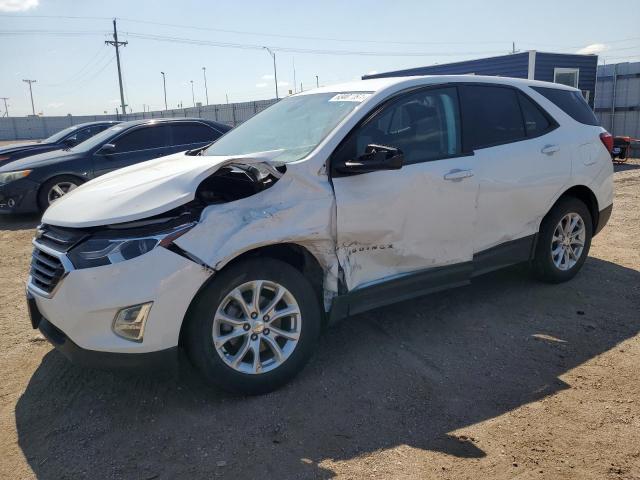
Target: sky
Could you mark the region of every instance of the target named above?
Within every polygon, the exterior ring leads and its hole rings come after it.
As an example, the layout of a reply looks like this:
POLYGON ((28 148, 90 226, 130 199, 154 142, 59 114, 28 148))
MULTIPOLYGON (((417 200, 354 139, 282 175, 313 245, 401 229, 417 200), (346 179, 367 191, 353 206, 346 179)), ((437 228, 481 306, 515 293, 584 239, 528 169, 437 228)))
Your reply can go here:
MULTIPOLYGON (((605 8, 603 0, 539 0, 531 3, 514 0, 385 1, 367 0, 280 1, 130 0, 0 0, 0 97, 8 97, 9 116, 31 115, 28 79, 37 81, 32 84, 36 114, 53 115, 114 113, 120 103, 114 47, 105 45, 105 40, 112 40, 112 19, 117 17, 119 40, 129 42, 120 50, 126 102, 134 112, 165 109, 161 70, 166 74, 167 102, 170 108, 206 101, 203 66, 205 66, 209 104, 275 98, 273 59, 264 46, 275 52, 280 96, 317 85, 328 85, 358 79, 365 74, 505 54, 513 49, 545 51, 598 54, 600 64, 640 60, 640 0, 619 0, 605 8)), ((0 99, 0 117, 6 113, 0 99)))

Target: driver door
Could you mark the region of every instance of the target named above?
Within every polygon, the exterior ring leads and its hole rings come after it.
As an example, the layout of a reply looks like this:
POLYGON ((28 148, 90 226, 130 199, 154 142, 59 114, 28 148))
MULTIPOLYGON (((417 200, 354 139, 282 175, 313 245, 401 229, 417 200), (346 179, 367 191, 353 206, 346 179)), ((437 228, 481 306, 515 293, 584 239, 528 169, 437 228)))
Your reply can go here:
POLYGON ((332 156, 332 177, 337 207, 337 252, 347 289, 352 291, 379 284, 395 285, 395 298, 373 300, 381 304, 430 290, 426 286, 434 284, 450 285, 466 283, 470 279, 475 213, 475 201, 478 185, 473 173, 474 156, 462 154, 460 119, 456 87, 431 87, 404 94, 383 107, 350 134, 332 156), (358 174, 338 173, 334 167, 342 162, 359 158, 371 143, 400 149, 404 156, 404 164, 401 169, 358 174))

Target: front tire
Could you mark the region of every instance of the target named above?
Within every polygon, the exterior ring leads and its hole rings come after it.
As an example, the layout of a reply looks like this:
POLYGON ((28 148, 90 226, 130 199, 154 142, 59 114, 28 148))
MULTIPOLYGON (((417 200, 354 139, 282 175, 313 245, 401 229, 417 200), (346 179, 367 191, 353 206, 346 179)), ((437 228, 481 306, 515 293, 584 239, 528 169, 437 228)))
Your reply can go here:
POLYGON ((560 200, 543 220, 538 236, 535 255, 533 262, 533 270, 538 278, 549 283, 558 283, 570 280, 577 274, 586 260, 590 247, 592 236, 592 219, 589 209, 581 200, 573 197, 567 197, 560 200))
POLYGON ((41 211, 43 212, 54 202, 76 188, 84 182, 76 177, 69 175, 61 175, 48 180, 41 187, 38 194, 38 205, 41 211))
POLYGON ((298 270, 279 260, 264 258, 245 260, 224 269, 203 289, 195 300, 187 319, 185 344, 188 356, 208 381, 226 390, 251 395, 267 393, 278 388, 291 380, 305 365, 315 349, 321 330, 320 306, 310 283, 298 270))

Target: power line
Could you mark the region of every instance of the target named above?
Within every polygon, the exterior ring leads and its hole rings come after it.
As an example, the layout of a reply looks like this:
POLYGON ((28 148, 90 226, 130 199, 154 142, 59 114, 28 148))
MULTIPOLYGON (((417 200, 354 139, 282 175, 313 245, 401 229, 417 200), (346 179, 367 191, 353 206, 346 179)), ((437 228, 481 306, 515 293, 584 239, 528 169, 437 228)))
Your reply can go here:
MULTIPOLYGON (((150 21, 124 17, 121 17, 117 19, 126 22, 184 29, 194 30, 209 31, 242 35, 247 35, 265 37, 298 39, 342 42, 361 43, 380 44, 387 45, 391 44, 404 45, 448 45, 491 44, 502 45, 510 43, 505 40, 476 41, 470 42, 448 41, 405 41, 373 40, 357 38, 324 37, 320 36, 312 36, 249 31, 244 30, 224 29, 192 25, 150 21)), ((47 18, 83 20, 111 20, 111 17, 89 16, 69 16, 47 15, 30 15, 27 17, 5 14, 0 14, 0 17, 10 17, 14 19, 41 18, 47 18)), ((518 41, 519 44, 525 44, 557 48, 581 48, 585 45, 568 46, 545 44, 541 44, 538 42, 518 41)), ((602 43, 616 43, 640 39, 640 37, 631 37, 631 38, 600 41, 602 43)))
POLYGON ((76 73, 69 77, 64 81, 56 83, 48 84, 43 84, 43 86, 50 87, 56 87, 73 83, 80 80, 96 66, 102 63, 102 62, 107 56, 110 50, 103 44, 100 48, 95 54, 91 56, 90 60, 80 69, 76 73))
MULTIPOLYGON (((501 52, 501 50, 493 51, 458 52, 422 52, 364 51, 346 50, 312 49, 292 47, 270 46, 266 46, 273 51, 296 53, 339 55, 380 56, 447 56, 496 54, 501 52)), ((239 43, 213 41, 163 35, 137 33, 135 32, 126 32, 129 37, 145 40, 195 45, 250 50, 263 50, 265 45, 239 43)))

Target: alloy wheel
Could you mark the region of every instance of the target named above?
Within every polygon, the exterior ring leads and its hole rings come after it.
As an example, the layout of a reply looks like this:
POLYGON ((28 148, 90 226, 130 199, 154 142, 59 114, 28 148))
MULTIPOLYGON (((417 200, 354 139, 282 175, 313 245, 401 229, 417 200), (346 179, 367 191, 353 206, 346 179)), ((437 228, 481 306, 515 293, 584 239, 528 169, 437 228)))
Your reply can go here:
POLYGON ((78 185, 72 182, 67 181, 63 181, 53 185, 49 191, 47 196, 48 204, 50 205, 57 200, 71 191, 78 187, 78 185))
POLYGON ((212 339, 217 353, 228 366, 239 372, 247 374, 261 374, 275 369, 285 362, 295 349, 300 338, 302 317, 299 306, 293 295, 283 286, 275 282, 266 280, 256 280, 240 285, 227 294, 219 305, 214 317, 212 339))
POLYGON ((555 227, 551 242, 551 255, 553 263, 559 270, 566 271, 572 268, 579 260, 583 252, 586 239, 586 230, 583 218, 578 214, 573 212, 565 215, 555 227))

